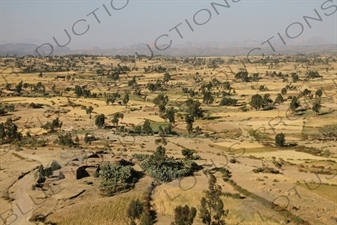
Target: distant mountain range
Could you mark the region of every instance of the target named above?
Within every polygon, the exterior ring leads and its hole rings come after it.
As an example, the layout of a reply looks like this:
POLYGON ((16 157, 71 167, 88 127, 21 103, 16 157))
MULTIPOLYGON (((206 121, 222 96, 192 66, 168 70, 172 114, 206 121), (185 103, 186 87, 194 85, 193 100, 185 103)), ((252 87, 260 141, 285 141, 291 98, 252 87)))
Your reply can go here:
MULTIPOLYGON (((14 55, 18 56, 33 55, 37 55, 36 50, 39 46, 39 45, 28 43, 6 43, 8 44, 0 45, 0 56, 4 56, 8 55, 12 56, 14 55)), ((58 47, 54 47, 54 51, 53 52, 57 55, 71 54, 71 49, 67 47, 61 47, 63 48, 58 47)), ((49 48, 44 46, 40 49, 41 54, 42 53, 46 52, 50 52, 50 50, 45 48, 49 48)), ((48 53, 45 54, 48 55, 48 53)))
MULTIPOLYGON (((176 44, 176 48, 241 48, 245 47, 250 48, 261 46, 261 44, 266 41, 256 40, 252 40, 248 39, 248 40, 232 42, 216 42, 196 43, 188 42, 183 44, 177 45, 176 44)), ((317 37, 301 39, 290 40, 283 37, 284 40, 286 40, 286 45, 289 46, 305 46, 322 45, 326 45, 333 44, 326 40, 327 39, 321 37, 317 37)), ((284 44, 279 37, 278 40, 275 36, 270 42, 271 42, 273 46, 284 46, 284 44)), ((268 43, 265 43, 264 46, 268 46, 268 43)))
MULTIPOLYGON (((324 54, 324 53, 333 54, 337 54, 337 44, 333 44, 321 37, 316 37, 290 40, 285 38, 286 46, 281 40, 276 38, 270 41, 276 52, 272 51, 268 43, 261 45, 264 41, 250 40, 231 42, 204 42, 200 43, 194 42, 189 42, 182 44, 177 44, 163 51, 160 51, 156 49, 153 43, 149 45, 156 56, 157 55, 182 56, 215 56, 238 55, 247 55, 250 50, 260 47, 264 50, 258 51, 254 51, 255 55, 268 54, 313 54, 317 53, 324 54)), ((151 54, 146 43, 139 43, 124 47, 107 48, 103 49, 98 47, 94 47, 77 50, 72 50, 67 47, 54 47, 53 55, 81 54, 98 55, 134 55, 136 51, 138 54, 147 55, 151 54)), ((26 43, 7 43, 0 46, 0 56, 13 55, 19 56, 30 55, 37 55, 35 50, 39 45, 26 43)), ((48 55, 51 50, 46 46, 38 50, 39 52, 48 55)), ((167 46, 159 46, 158 47, 164 48, 167 46)))

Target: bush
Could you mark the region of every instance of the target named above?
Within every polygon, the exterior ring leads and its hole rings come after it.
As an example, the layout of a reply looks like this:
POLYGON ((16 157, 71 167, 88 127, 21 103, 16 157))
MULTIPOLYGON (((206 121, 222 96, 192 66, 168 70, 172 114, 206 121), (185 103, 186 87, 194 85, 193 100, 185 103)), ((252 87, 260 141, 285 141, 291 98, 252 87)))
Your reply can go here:
POLYGON ((186 158, 184 159, 191 159, 195 151, 191 149, 183 149, 182 151, 182 155, 186 158))
POLYGON ((285 135, 282 133, 280 133, 276 135, 275 138, 275 144, 280 147, 284 147, 285 145, 285 135))
POLYGON ((139 219, 141 215, 142 214, 144 209, 143 205, 139 199, 135 200, 132 200, 127 210, 127 215, 130 219, 134 220, 135 219, 139 219))
POLYGON ((223 97, 219 104, 221 106, 232 106, 237 104, 238 100, 236 99, 229 98, 225 97, 223 97))
POLYGON ((272 168, 266 167, 268 168, 263 168, 259 167, 261 168, 253 169, 254 174, 255 173, 262 173, 260 172, 267 173, 277 174, 281 173, 279 171, 272 168))
POLYGON ((235 158, 231 158, 233 159, 230 159, 230 163, 234 163, 235 164, 237 162, 235 158))
POLYGON ((228 169, 224 168, 220 168, 219 171, 220 172, 222 173, 222 177, 225 182, 226 182, 230 179, 228 178, 231 178, 231 173, 228 169))
POLYGON ((54 143, 54 144, 58 144, 64 146, 72 147, 76 147, 78 145, 72 140, 72 136, 71 133, 67 133, 63 135, 61 134, 57 137, 59 138, 55 140, 54 143))
POLYGON ((132 178, 134 178, 135 180, 136 171, 130 166, 114 165, 109 163, 102 166, 101 167, 101 173, 100 173, 102 180, 100 185, 101 189, 105 195, 110 196, 114 195, 115 193, 123 191, 132 189, 133 187, 132 182, 133 182, 132 178))
POLYGON ((57 161, 53 160, 50 167, 52 171, 53 171, 63 168, 61 166, 57 161))
POLYGON ((151 176, 162 181, 171 181, 174 179, 190 175, 194 171, 198 168, 198 165, 193 161, 185 159, 176 159, 170 158, 166 156, 166 150, 163 146, 159 146, 156 151, 139 165, 151 176))

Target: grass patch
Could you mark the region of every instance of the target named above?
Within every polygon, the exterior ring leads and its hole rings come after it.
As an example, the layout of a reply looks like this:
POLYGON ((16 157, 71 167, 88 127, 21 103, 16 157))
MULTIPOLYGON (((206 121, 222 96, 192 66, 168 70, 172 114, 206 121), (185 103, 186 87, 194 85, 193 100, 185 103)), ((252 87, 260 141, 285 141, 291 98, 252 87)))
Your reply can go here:
POLYGON ((336 188, 337 190, 337 185, 335 185, 331 184, 331 185, 326 184, 322 184, 316 189, 313 188, 318 186, 318 184, 312 184, 308 183, 307 186, 305 183, 301 183, 299 186, 308 190, 320 196, 336 203, 337 203, 337 193, 336 188), (309 188, 310 188, 315 190, 311 190, 309 188))
POLYGON ((158 132, 159 130, 159 126, 161 126, 164 130, 167 126, 168 128, 169 123, 165 122, 151 122, 151 125, 150 125, 152 129, 154 132, 158 132))

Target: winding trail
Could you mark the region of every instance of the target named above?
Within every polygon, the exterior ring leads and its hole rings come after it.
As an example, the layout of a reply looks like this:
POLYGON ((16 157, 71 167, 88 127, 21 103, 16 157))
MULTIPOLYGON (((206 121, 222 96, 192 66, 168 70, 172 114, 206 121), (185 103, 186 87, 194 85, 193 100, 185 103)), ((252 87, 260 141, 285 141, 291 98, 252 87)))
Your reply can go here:
MULTIPOLYGON (((34 184, 34 170, 33 170, 22 178, 17 181, 9 190, 10 193, 14 193, 14 199, 15 199, 12 203, 12 213, 7 219, 5 225, 19 225, 36 224, 29 221, 33 211, 40 207, 40 205, 46 200, 37 199, 31 196, 27 191, 27 190, 31 189, 32 184, 34 184)), ((35 155, 26 154, 26 153, 21 152, 16 154, 20 155, 26 158, 26 160, 32 160, 40 164, 44 165, 49 162, 39 156, 35 155)))

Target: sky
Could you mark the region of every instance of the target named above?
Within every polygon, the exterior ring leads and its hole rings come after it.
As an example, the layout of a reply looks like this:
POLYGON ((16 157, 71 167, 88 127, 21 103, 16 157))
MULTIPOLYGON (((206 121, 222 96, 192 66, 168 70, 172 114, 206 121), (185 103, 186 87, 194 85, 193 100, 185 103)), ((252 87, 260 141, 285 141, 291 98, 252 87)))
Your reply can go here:
POLYGON ((157 45, 168 45, 172 41, 172 47, 188 42, 238 42, 248 40, 266 41, 273 36, 277 38, 279 32, 284 38, 292 37, 296 39, 315 37, 323 37, 332 44, 337 44, 337 0, 314 0, 310 1, 298 0, 287 1, 283 0, 226 0, 199 1, 193 0, 150 0, 146 1, 138 0, 112 0, 98 1, 74 0, 70 1, 62 0, 0 0, 0 44, 11 43, 33 43, 39 45, 46 43, 56 46, 55 38, 61 46, 68 42, 67 47, 74 49, 83 49, 93 47, 107 48, 127 46, 140 43, 150 44, 155 42, 158 37, 157 45), (318 17, 315 11, 321 16, 322 21, 308 19, 311 29, 302 16, 318 17), (214 8, 211 3, 226 5, 226 1, 230 7, 225 7, 213 4, 214 8), (66 34, 65 28, 71 37, 70 42, 66 34), (189 21, 192 31, 185 20, 189 21), (175 29, 179 29, 180 34, 175 29), (72 28, 74 24, 74 32, 72 28))

